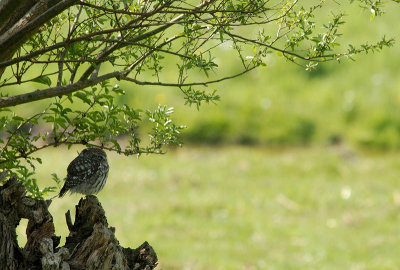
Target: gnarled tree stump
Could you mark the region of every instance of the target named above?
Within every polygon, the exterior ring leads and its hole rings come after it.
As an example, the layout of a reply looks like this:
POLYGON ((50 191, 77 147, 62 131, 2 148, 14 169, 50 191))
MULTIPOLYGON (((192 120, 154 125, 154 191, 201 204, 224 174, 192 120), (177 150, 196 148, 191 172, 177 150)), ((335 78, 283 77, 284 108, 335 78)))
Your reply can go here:
POLYGON ((72 223, 69 210, 66 214, 66 220, 70 233, 63 247, 58 247, 61 238, 56 236, 52 216, 48 210, 51 201, 36 200, 25 196, 26 190, 22 183, 17 180, 15 176, 11 177, 0 189, 0 269, 64 269, 144 269, 149 270, 157 267, 157 255, 149 244, 145 242, 136 249, 122 248, 115 236, 115 228, 109 227, 104 210, 95 196, 88 196, 81 199, 76 207, 75 223, 72 223), (16 228, 22 218, 28 219, 27 234, 27 242, 24 248, 19 247, 17 240, 16 228))

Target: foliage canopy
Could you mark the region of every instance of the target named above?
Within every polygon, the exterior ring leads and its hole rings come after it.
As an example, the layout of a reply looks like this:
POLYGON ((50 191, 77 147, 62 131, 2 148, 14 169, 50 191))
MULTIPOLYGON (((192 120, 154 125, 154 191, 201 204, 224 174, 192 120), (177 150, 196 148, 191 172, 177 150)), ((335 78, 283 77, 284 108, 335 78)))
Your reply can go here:
MULTIPOLYGON (((242 75, 260 66, 264 66, 267 54, 275 53, 285 60, 312 71, 321 62, 351 58, 357 54, 379 51, 384 47, 394 46, 394 39, 384 37, 375 44, 348 45, 348 49, 340 49, 340 28, 345 24, 345 12, 331 13, 325 0, 302 6, 300 1, 233 1, 221 0, 185 1, 81 0, 43 1, 3 1, 0 6, 0 88, 2 88, 0 100, 0 131, 2 131, 0 165, 2 169, 16 172, 19 178, 24 181, 32 196, 41 197, 55 187, 40 190, 33 176, 35 164, 42 161, 34 155, 37 151, 52 146, 81 144, 91 147, 99 147, 127 155, 154 153, 164 154, 167 147, 183 144, 178 135, 186 127, 173 124, 169 118, 174 109, 161 106, 152 110, 141 110, 115 101, 115 97, 125 93, 117 84, 111 85, 111 79, 129 81, 134 86, 144 85, 176 87, 182 93, 186 104, 199 108, 202 103, 218 102, 220 98, 215 89, 207 90, 210 85, 242 75), (236 73, 223 76, 218 75, 218 52, 219 48, 228 48, 241 64, 236 73), (48 105, 33 115, 19 115, 11 106, 48 99, 48 105), (149 134, 149 144, 143 146, 137 131, 144 115, 154 125, 149 134), (43 85, 43 89, 19 94, 9 94, 7 90, 17 86, 21 88, 33 82, 43 85), (317 10, 325 10, 329 15, 321 30, 315 24, 317 10), (166 70, 174 72, 175 76, 169 76, 166 70), (25 166, 23 159, 31 166, 25 166)), ((351 1, 359 4, 362 9, 371 12, 371 19, 384 13, 383 8, 386 2, 365 0, 351 1)), ((58 176, 54 175, 54 179, 59 182, 58 176)))

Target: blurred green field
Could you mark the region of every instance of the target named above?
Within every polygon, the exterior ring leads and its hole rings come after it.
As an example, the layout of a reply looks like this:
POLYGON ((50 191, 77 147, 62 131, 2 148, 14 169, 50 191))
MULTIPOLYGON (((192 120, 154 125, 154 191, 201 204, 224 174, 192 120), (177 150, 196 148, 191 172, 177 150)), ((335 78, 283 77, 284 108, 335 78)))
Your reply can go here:
MULTIPOLYGON (((111 168, 108 183, 98 197, 106 211, 110 226, 116 227, 116 234, 122 246, 136 247, 146 240, 152 244, 159 257, 160 269, 375 269, 399 269, 398 247, 400 236, 398 232, 400 199, 400 188, 398 182, 400 171, 400 161, 398 153, 372 153, 354 152, 344 146, 339 147, 274 149, 247 147, 188 147, 160 156, 144 156, 138 159, 109 154, 111 168)), ((51 184, 50 173, 55 172, 61 176, 65 176, 65 168, 76 153, 60 149, 42 151, 44 165, 37 170, 41 185, 51 184)), ((69 208, 74 214, 74 206, 81 196, 75 195, 55 200, 50 208, 55 220, 57 234, 62 235, 64 243, 67 232, 64 215, 69 208)), ((23 235, 23 225, 18 232, 23 235)))

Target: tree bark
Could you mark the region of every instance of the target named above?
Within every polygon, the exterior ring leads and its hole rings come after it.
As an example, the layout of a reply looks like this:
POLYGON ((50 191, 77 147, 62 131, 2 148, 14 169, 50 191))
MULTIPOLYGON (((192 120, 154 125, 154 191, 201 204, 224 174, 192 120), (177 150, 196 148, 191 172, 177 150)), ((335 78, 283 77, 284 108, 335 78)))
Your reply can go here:
MULTIPOLYGON (((0 6, 0 63, 11 59, 15 53, 29 37, 36 33, 39 27, 66 9, 80 2, 77 0, 8 0, 4 0, 0 6)), ((5 68, 0 68, 0 79, 4 72, 5 68)))
POLYGON ((153 269, 157 266, 157 255, 151 246, 146 242, 135 249, 121 247, 115 235, 115 228, 109 227, 105 212, 98 200, 95 196, 88 196, 80 200, 76 208, 75 222, 72 223, 69 210, 66 214, 66 221, 70 232, 63 247, 58 247, 61 238, 56 236, 52 216, 48 210, 51 200, 44 201, 30 198, 25 196, 26 190, 22 183, 13 175, 0 189, 0 269, 60 269, 64 270, 71 269, 153 269), (16 229, 22 217, 28 219, 27 234, 27 242, 24 248, 19 247, 17 240, 16 229))

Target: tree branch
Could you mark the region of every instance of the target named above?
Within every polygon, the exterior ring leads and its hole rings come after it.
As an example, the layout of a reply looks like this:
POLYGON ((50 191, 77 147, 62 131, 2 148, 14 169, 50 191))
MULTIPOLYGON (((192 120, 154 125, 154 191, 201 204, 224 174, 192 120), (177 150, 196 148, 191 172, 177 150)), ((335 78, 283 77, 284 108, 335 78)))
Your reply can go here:
POLYGON ((5 48, 13 46, 14 43, 20 44, 21 40, 25 40, 33 34, 36 30, 39 27, 49 20, 54 17, 67 8, 79 2, 79 0, 65 0, 58 3, 50 8, 47 5, 49 0, 42 0, 30 10, 28 14, 21 18, 20 23, 15 25, 15 29, 11 28, 8 32, 2 35, 0 39, 0 51, 3 51, 5 48), (47 10, 44 12, 42 11, 47 10))
POLYGON ((68 85, 59 86, 42 90, 37 90, 32 92, 14 96, 10 97, 6 97, 0 98, 0 108, 6 108, 4 107, 14 106, 35 101, 49 98, 58 96, 67 95, 74 92, 85 88, 91 86, 93 86, 103 81, 123 75, 125 71, 119 72, 114 72, 106 74, 105 75, 83 81, 79 81, 75 83, 68 85))
MULTIPOLYGON (((30 53, 10 60, 2 61, 1 54, 0 55, 0 69, 20 62, 29 60, 33 57, 42 55, 47 52, 60 48, 71 45, 75 44, 75 43, 87 40, 95 36, 117 32, 130 29, 135 28, 129 24, 126 25, 119 28, 108 29, 80 36, 76 38, 62 41, 54 44, 50 46, 30 53)), ((153 32, 154 30, 129 40, 131 42, 137 42, 149 37, 154 34, 156 34, 159 32, 153 32)), ((115 50, 110 51, 106 54, 104 53, 98 56, 98 58, 103 58, 102 55, 108 55, 117 49, 120 49, 130 44, 124 44, 119 47, 114 49, 115 50)), ((145 26, 155 26, 153 24, 145 26)), ((155 25, 159 25, 162 23, 158 23, 155 25)))
POLYGON ((44 13, 47 7, 47 4, 48 0, 43 0, 37 2, 23 17, 6 32, 1 36, 0 37, 0 46, 11 37, 15 34, 15 35, 24 27, 34 18, 44 13))
POLYGON ((181 84, 177 84, 154 82, 142 82, 132 78, 126 77, 126 73, 130 71, 130 69, 118 72, 114 72, 110 73, 97 77, 93 77, 87 80, 77 82, 69 85, 59 86, 51 88, 41 90, 37 90, 32 92, 14 96, 10 97, 6 97, 0 98, 0 108, 9 107, 44 99, 50 98, 58 96, 67 95, 74 92, 85 88, 91 86, 93 86, 103 81, 113 78, 115 78, 133 82, 140 85, 148 85, 171 86, 180 87, 184 86, 205 85, 220 82, 229 79, 237 77, 246 73, 250 71, 256 67, 252 67, 242 72, 232 76, 226 77, 216 80, 204 82, 194 83, 181 84))
POLYGON ((15 0, 3 0, 1 1, 0 2, 0 33, 4 31, 3 29, 12 19, 15 16, 20 17, 16 13, 17 10, 18 12, 21 8, 23 6, 26 4, 27 0, 14 1, 15 0))
MULTIPOLYGON (((134 38, 127 40, 130 42, 138 42, 142 40, 155 35, 167 29, 173 25, 179 22, 186 15, 182 14, 181 14, 170 21, 165 23, 164 25, 160 27, 145 33, 141 35, 134 38)), ((107 50, 103 53, 97 57, 102 58, 106 57, 113 52, 118 49, 120 49, 126 46, 128 46, 128 44, 119 44, 114 46, 107 50)), ((86 70, 79 80, 79 81, 87 79, 90 75, 95 69, 96 68, 92 65, 86 70)), ((194 8, 195 10, 199 10, 202 8, 207 6, 213 2, 215 2, 215 0, 207 0, 202 3, 194 8)))
MULTIPOLYGON (((54 142, 46 144, 35 149, 33 149, 23 155, 21 155, 15 156, 15 159, 24 159, 34 153, 38 151, 52 146, 57 147, 61 145, 66 145, 70 144, 75 145, 81 145, 104 149, 109 151, 116 152, 120 154, 130 155, 143 154, 151 154, 162 155, 167 154, 168 150, 164 152, 160 151, 159 152, 160 148, 155 148, 151 150, 141 150, 139 149, 135 151, 129 151, 120 150, 102 145, 98 145, 85 142, 81 141, 69 142, 71 141, 63 141, 59 142, 54 142)), ((11 161, 8 160, 2 160, 4 161, 0 161, 0 165, 1 165, 11 161)))
POLYGON ((226 80, 235 78, 240 76, 256 68, 256 66, 255 66, 248 69, 247 69, 240 73, 230 76, 225 77, 220 79, 202 82, 186 83, 169 83, 155 82, 141 81, 131 78, 123 76, 120 77, 121 80, 125 80, 128 81, 133 82, 139 85, 143 85, 162 86, 176 87, 195 86, 200 86, 198 85, 206 86, 209 84, 217 83, 226 80))
MULTIPOLYGON (((36 32, 39 27, 52 18, 62 12, 62 11, 78 2, 80 0, 65 0, 61 1, 51 0, 41 0, 40 3, 46 3, 43 5, 39 4, 35 5, 36 9, 31 8, 28 14, 20 14, 25 16, 20 18, 16 18, 20 22, 15 24, 16 25, 11 24, 11 28, 6 30, 7 31, 0 36, 0 62, 3 62, 9 60, 28 38, 32 36, 36 32)), ((5 67, 0 67, 0 79, 3 74, 5 67)))

